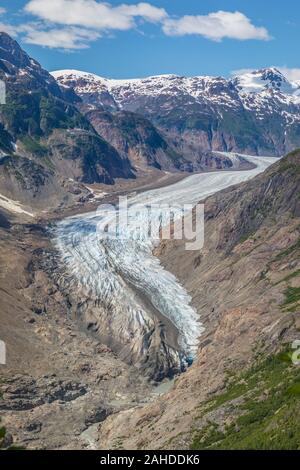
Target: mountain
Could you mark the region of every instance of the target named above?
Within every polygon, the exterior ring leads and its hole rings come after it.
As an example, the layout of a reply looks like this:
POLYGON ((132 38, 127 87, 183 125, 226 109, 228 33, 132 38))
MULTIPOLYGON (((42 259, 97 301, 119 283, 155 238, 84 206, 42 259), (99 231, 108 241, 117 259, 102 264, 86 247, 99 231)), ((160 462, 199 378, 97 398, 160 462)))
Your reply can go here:
POLYGON ((271 68, 259 70, 246 72, 235 76, 233 82, 238 89, 246 93, 259 93, 263 91, 270 90, 276 91, 286 95, 295 97, 300 96, 300 89, 299 85, 295 82, 291 82, 285 78, 281 72, 275 68, 271 68))
MULTIPOLYGON (((132 106, 131 100, 132 96, 128 97, 128 105, 123 105, 118 97, 114 95, 114 89, 122 84, 126 87, 127 81, 107 80, 93 74, 71 70, 55 72, 51 73, 60 85, 63 93, 73 93, 82 101, 78 105, 79 109, 84 112, 99 134, 122 153, 126 153, 134 165, 139 169, 141 164, 146 163, 151 166, 166 170, 181 170, 190 171, 231 168, 232 164, 230 159, 220 155, 214 155, 207 149, 199 148, 198 144, 191 139, 187 141, 174 139, 173 135, 169 135, 162 129, 156 129, 152 122, 152 115, 143 116, 143 111, 132 106)), ((156 91, 156 83, 153 89, 154 94, 156 91)), ((140 82, 134 80, 132 82, 140 82)))
MULTIPOLYGON (((91 123, 100 136, 112 145, 122 157, 128 158, 137 174, 142 174, 152 167, 173 172, 178 171, 185 171, 190 172, 211 169, 218 169, 233 168, 233 163, 232 158, 227 157, 223 154, 218 154, 208 151, 198 151, 194 156, 190 155, 182 156, 182 150, 176 144, 172 143, 171 139, 166 139, 164 135, 150 121, 139 114, 127 111, 119 111, 111 112, 89 106, 88 107, 79 105, 79 110, 87 109, 85 116, 91 123)), ((247 168, 247 163, 240 158, 239 163, 240 168, 247 168)))
POLYGON ((200 251, 186 251, 184 241, 164 241, 156 251, 163 265, 176 276, 192 296, 192 304, 197 310, 204 329, 194 364, 187 372, 176 379, 174 387, 154 402, 128 412, 128 410, 108 418, 100 427, 101 448, 106 449, 118 442, 122 448, 131 449, 269 449, 299 449, 299 368, 291 360, 299 358, 299 350, 293 350, 292 343, 299 339, 300 281, 300 149, 288 155, 254 179, 216 194, 205 201, 206 222, 204 248, 200 251))
MULTIPOLYGON (((22 212, 32 213, 31 209, 46 210, 85 202, 93 196, 86 184, 98 183, 113 184, 117 178, 133 179, 149 174, 149 168, 174 172, 233 168, 233 163, 230 157, 202 148, 196 135, 186 139, 155 125, 156 119, 148 112, 144 117, 141 109, 131 110, 134 105, 123 106, 122 99, 126 99, 119 82, 111 82, 89 74, 68 71, 66 81, 59 72, 52 76, 24 51, 15 40, 5 33, 0 33, 0 78, 6 85, 6 103, 0 107, 0 192, 3 206, 22 212)), ((246 168, 246 163, 240 158, 239 165, 246 168)))
POLYGON ((150 121, 141 116, 134 113, 123 111, 112 113, 97 109, 93 109, 87 113, 86 116, 101 137, 110 143, 124 158, 128 158, 136 170, 145 170, 150 166, 160 169, 165 169, 175 171, 179 169, 184 169, 187 163, 166 141, 153 125, 150 121))
POLYGON ((118 80, 109 80, 92 74, 70 70, 57 71, 52 74, 63 88, 72 89, 85 102, 109 111, 121 110, 134 112, 143 115, 161 130, 165 136, 177 145, 177 150, 186 158, 202 150, 232 151, 258 155, 281 155, 300 145, 300 89, 298 84, 289 82, 279 70, 273 68, 244 73, 228 80, 221 77, 184 77, 173 75, 154 76, 142 79, 118 80))
POLYGON ((81 100, 70 92, 63 93, 53 77, 23 51, 16 41, 5 33, 0 33, 0 79, 6 84, 6 104, 0 107, 0 191, 2 195, 34 207, 45 208, 58 206, 62 201, 70 202, 89 197, 91 193, 85 188, 84 183, 105 183, 112 184, 116 177, 133 178, 134 174, 130 162, 125 156, 121 157, 113 147, 99 136, 91 124, 78 110, 74 103, 81 100))

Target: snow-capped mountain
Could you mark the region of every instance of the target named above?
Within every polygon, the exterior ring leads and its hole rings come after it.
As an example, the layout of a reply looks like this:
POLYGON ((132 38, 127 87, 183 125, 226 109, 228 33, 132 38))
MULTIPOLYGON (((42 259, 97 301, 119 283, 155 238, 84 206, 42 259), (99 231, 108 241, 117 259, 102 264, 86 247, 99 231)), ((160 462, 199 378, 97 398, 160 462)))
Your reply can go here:
POLYGON ((61 85, 73 88, 76 93, 82 98, 84 102, 90 102, 92 94, 96 102, 104 106, 111 105, 111 107, 116 109, 129 108, 134 108, 139 98, 168 96, 172 98, 180 95, 190 97, 192 101, 202 100, 206 97, 212 100, 217 100, 219 104, 229 105, 232 97, 233 86, 232 88, 227 80, 221 77, 184 77, 173 75, 162 75, 138 79, 118 80, 108 79, 89 73, 72 70, 53 71, 52 74, 61 85), (109 104, 105 102, 109 95, 110 100, 109 104))
POLYGON ((266 91, 273 90, 296 98, 295 101, 300 103, 300 87, 298 83, 288 81, 280 71, 275 68, 258 70, 246 72, 235 76, 230 80, 220 77, 202 76, 188 77, 173 75, 164 75, 154 76, 138 79, 116 80, 104 78, 91 73, 76 71, 78 70, 64 70, 52 72, 52 74, 60 84, 69 87, 73 87, 80 96, 89 93, 109 93, 115 100, 117 105, 122 106, 123 103, 126 107, 128 99, 135 97, 132 95, 158 96, 162 94, 168 94, 181 93, 189 95, 195 99, 202 98, 206 95, 212 97, 215 93, 219 94, 219 102, 222 103, 223 94, 234 87, 240 94, 249 93, 254 93, 259 94, 266 91))
POLYGON ((119 80, 111 80, 92 74, 71 70, 56 71, 52 74, 63 88, 71 87, 84 103, 110 111, 125 110, 141 114, 149 119, 175 141, 182 152, 192 146, 203 149, 279 155, 300 145, 300 88, 298 84, 290 82, 281 72, 274 68, 269 68, 241 74, 231 78, 202 76, 194 77, 185 77, 173 75, 163 75, 139 79, 119 80))
POLYGON ((237 88, 241 91, 247 93, 260 93, 264 91, 271 90, 275 90, 287 95, 296 96, 294 97, 300 96, 300 85, 296 82, 290 82, 280 71, 275 68, 270 68, 259 70, 246 72, 242 74, 236 75, 233 81, 237 88))

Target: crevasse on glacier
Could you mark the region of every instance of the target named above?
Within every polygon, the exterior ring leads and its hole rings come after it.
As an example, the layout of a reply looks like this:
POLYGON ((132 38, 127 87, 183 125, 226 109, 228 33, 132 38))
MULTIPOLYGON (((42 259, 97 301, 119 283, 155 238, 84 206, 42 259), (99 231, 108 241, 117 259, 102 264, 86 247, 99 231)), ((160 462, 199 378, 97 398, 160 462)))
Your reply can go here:
POLYGON ((135 231, 137 226, 146 227, 145 212, 135 210, 138 205, 165 204, 173 205, 195 204, 200 200, 227 187, 252 178, 278 159, 268 157, 246 157, 248 160, 256 165, 255 169, 248 171, 232 171, 197 174, 188 177, 175 184, 159 189, 145 192, 130 198, 130 208, 139 220, 124 227, 118 237, 112 236, 102 228, 110 223, 115 214, 113 209, 101 207, 95 212, 64 219, 55 227, 55 243, 72 282, 81 286, 87 298, 100 302, 109 315, 119 315, 118 327, 123 341, 130 341, 132 333, 143 335, 151 323, 151 316, 147 310, 149 303, 176 327, 178 334, 178 357, 188 362, 195 354, 199 337, 203 329, 197 313, 191 305, 191 297, 180 284, 174 275, 164 269, 157 258, 152 253, 155 242, 148 238, 145 233, 137 237, 135 231), (138 296, 132 295, 131 285, 142 295, 138 296), (143 302, 143 298, 147 298, 147 302, 143 302))

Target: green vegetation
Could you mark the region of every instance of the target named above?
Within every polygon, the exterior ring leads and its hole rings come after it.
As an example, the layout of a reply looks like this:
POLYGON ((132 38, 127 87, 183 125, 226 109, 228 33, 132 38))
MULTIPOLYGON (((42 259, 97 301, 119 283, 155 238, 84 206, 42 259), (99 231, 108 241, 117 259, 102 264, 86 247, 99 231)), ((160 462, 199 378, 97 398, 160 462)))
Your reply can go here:
POLYGON ((300 171, 299 158, 294 158, 296 157, 300 157, 300 149, 297 149, 287 155, 284 159, 280 161, 279 170, 282 173, 288 171, 290 172, 292 176, 294 176, 298 177, 300 175, 300 171))
POLYGON ((220 395, 215 399, 213 401, 209 407, 205 409, 205 412, 211 411, 221 406, 226 403, 231 401, 241 396, 245 393, 247 392, 247 383, 242 381, 233 384, 229 386, 226 392, 220 395))
MULTIPOLYGON (((121 130, 126 140, 131 146, 144 145, 150 148, 154 152, 161 149, 166 153, 166 155, 176 163, 180 163, 182 159, 178 153, 169 146, 160 134, 151 123, 150 121, 138 115, 129 112, 117 114, 113 123, 115 127, 121 130)), ((106 113, 101 114, 107 122, 112 123, 112 117, 106 113)))
POLYGON ((296 382, 292 385, 289 387, 287 391, 289 395, 295 396, 299 396, 300 394, 300 381, 296 382))
POLYGON ((238 376, 234 376, 224 393, 206 403, 204 413, 211 412, 222 406, 235 406, 239 416, 225 426, 220 426, 216 423, 210 421, 199 431, 195 432, 191 448, 196 450, 207 449, 300 449, 300 378, 299 369, 291 363, 291 351, 286 350, 279 354, 260 361, 248 371, 238 376), (238 405, 229 405, 234 398, 240 398, 238 405))
POLYGON ((285 300, 283 304, 282 303, 282 308, 284 308, 288 306, 290 306, 297 303, 297 307, 300 300, 300 287, 293 287, 289 286, 285 291, 284 293, 285 295, 285 300))
POLYGON ((222 120, 220 123, 220 130, 223 130, 230 135, 233 135, 237 144, 244 147, 252 147, 261 145, 267 147, 268 145, 252 118, 245 113, 240 113, 238 117, 236 114, 231 112, 223 112, 222 115, 222 120))
POLYGON ((291 254, 300 250, 300 238, 299 238, 296 243, 281 252, 276 256, 275 261, 278 261, 290 255, 291 254))
POLYGON ((12 145, 11 143, 13 139, 12 138, 9 134, 4 128, 2 124, 0 122, 0 149, 6 153, 9 154, 11 154, 13 150, 12 145))
POLYGON ((239 241, 240 245, 241 244, 248 240, 252 238, 255 242, 254 236, 256 232, 255 231, 251 231, 251 232, 246 233, 243 235, 241 237, 239 241))
POLYGON ((5 437, 6 433, 6 429, 5 427, 1 427, 0 430, 0 439, 3 439, 5 437))
POLYGON ((21 140, 24 146, 25 150, 32 154, 34 154, 40 157, 46 156, 47 152, 47 148, 39 143, 39 142, 28 135, 27 135, 21 138, 21 140))
POLYGON ((288 275, 276 283, 276 285, 280 284, 284 282, 287 282, 295 278, 300 276, 300 269, 296 271, 295 271, 292 273, 288 275))
POLYGON ((69 129, 78 128, 88 130, 92 130, 92 129, 88 121, 74 107, 69 105, 58 99, 51 96, 42 96, 39 104, 40 122, 40 126, 44 134, 47 135, 54 129, 69 129))
POLYGON ((184 125, 184 129, 191 130, 198 129, 196 130, 201 130, 205 132, 211 132, 212 129, 216 129, 217 127, 217 122, 208 115, 203 113, 204 114, 201 114, 197 113, 190 116, 186 119, 184 125))
POLYGON ((9 90, 7 98, 7 104, 3 109, 1 113, 2 120, 5 124, 6 129, 15 137, 23 137, 29 134, 32 138, 37 139, 42 136, 49 136, 54 129, 80 128, 88 130, 92 130, 88 121, 74 107, 55 97, 40 90, 35 91, 29 94, 26 90, 19 90, 16 92, 9 90))

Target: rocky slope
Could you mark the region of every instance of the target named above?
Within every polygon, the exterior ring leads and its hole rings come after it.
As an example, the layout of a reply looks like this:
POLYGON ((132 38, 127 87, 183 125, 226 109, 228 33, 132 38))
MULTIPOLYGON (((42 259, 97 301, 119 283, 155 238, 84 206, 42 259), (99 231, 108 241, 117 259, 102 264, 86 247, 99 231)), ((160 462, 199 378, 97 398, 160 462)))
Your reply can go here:
POLYGON ((268 169, 264 174, 251 181, 224 191, 206 200, 206 233, 204 249, 200 252, 187 252, 181 241, 162 243, 157 253, 166 268, 175 273, 191 295, 205 329, 201 337, 197 359, 191 368, 176 380, 174 388, 156 402, 136 410, 128 410, 108 418, 101 426, 98 443, 101 448, 123 447, 149 449, 182 448, 207 449, 212 448, 299 449, 299 368, 292 364, 292 341, 299 339, 300 287, 299 227, 300 217, 299 191, 300 187, 300 151, 296 151, 268 169))
POLYGON ((21 201, 29 206, 41 208, 57 207, 62 200, 73 202, 80 199, 88 198, 89 192, 81 183, 95 183, 102 182, 112 184, 115 177, 134 178, 133 170, 126 156, 121 157, 115 149, 98 135, 90 123, 73 104, 80 99, 70 93, 63 93, 51 75, 25 53, 16 42, 5 33, 0 33, 0 78, 6 85, 6 103, 0 106, 0 193, 5 197, 21 201))
MULTIPOLYGON (((117 111, 113 113, 96 108, 91 110, 89 105, 86 116, 99 134, 117 150, 119 154, 129 159, 133 167, 139 175, 150 167, 154 167, 161 170, 173 171, 184 171, 188 172, 221 169, 229 169, 233 167, 232 159, 223 154, 218 154, 196 148, 191 144, 179 144, 166 136, 157 130, 150 121, 139 114, 126 111, 117 111)), ((247 163, 240 158, 239 164, 239 168, 247 169, 247 163)), ((80 105, 81 110, 86 108, 80 105)))
POLYGON ((251 154, 264 155, 281 155, 300 145, 299 135, 300 123, 299 117, 300 101, 298 84, 289 82, 277 69, 271 68, 243 74, 229 80, 219 77, 183 77, 172 75, 150 77, 143 79, 121 80, 110 80, 91 74, 70 70, 53 72, 53 75, 64 89, 71 88, 84 102, 110 111, 125 110, 138 113, 149 119, 165 133, 171 141, 177 145, 177 151, 181 151, 185 157, 194 157, 200 150, 234 151, 251 154))
POLYGON ((86 113, 87 118, 92 124, 100 136, 111 144, 124 158, 128 158, 131 162, 134 169, 138 172, 145 171, 150 166, 160 169, 170 170, 172 171, 189 169, 188 162, 177 153, 175 149, 170 146, 151 123, 151 122, 139 115, 129 112, 118 112, 114 114, 107 111, 102 111, 98 109, 93 109, 86 113))
POLYGON ((70 299, 60 289, 53 273, 57 263, 56 254, 49 240, 49 234, 43 225, 26 223, 18 218, 6 215, 0 209, 0 305, 1 317, 0 338, 7 344, 7 365, 0 368, 0 448, 23 445, 27 449, 81 448, 94 449, 92 427, 96 426, 110 414, 135 405, 151 394, 148 383, 133 367, 127 365, 97 338, 83 330, 77 320, 77 312, 80 307, 76 302, 71 308, 70 299))

